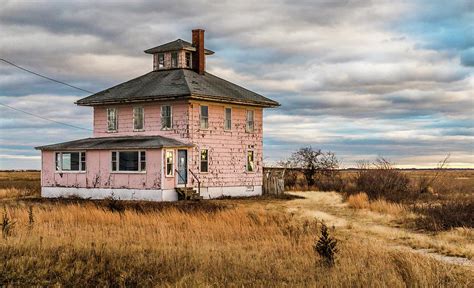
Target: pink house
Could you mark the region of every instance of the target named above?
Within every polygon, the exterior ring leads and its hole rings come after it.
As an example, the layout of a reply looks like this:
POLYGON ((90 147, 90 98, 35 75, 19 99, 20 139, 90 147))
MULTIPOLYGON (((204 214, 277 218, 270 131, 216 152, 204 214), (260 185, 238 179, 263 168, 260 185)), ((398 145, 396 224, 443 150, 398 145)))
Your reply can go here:
POLYGON ((161 201, 173 201, 191 189, 204 198, 212 198, 222 196, 243 196, 260 195, 262 191, 262 130, 263 108, 280 106, 276 102, 211 74, 205 71, 205 57, 215 53, 204 48, 204 29, 192 30, 192 44, 180 39, 144 51, 153 56, 153 71, 146 74, 77 101, 77 105, 94 107, 94 137, 39 147, 42 156, 41 183, 43 197, 75 196, 97 199, 111 196, 122 199, 137 199, 161 201))

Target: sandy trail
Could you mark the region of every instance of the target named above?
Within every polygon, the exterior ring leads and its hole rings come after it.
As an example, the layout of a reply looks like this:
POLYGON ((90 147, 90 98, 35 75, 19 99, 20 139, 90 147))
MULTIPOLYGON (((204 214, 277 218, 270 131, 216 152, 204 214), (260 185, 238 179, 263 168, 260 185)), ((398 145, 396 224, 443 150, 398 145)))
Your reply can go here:
POLYGON ((457 256, 455 252, 461 249, 462 255, 474 255, 474 246, 473 242, 460 248, 457 243, 451 243, 450 239, 443 239, 430 234, 419 233, 398 227, 401 224, 396 222, 392 216, 364 210, 356 210, 349 208, 347 204, 343 202, 341 195, 335 192, 290 192, 290 194, 304 197, 304 199, 298 199, 286 202, 283 206, 290 212, 303 217, 316 218, 324 222, 329 226, 333 226, 342 230, 375 240, 383 241, 387 243, 388 248, 408 251, 425 255, 447 263, 474 267, 474 261, 467 258, 457 256))

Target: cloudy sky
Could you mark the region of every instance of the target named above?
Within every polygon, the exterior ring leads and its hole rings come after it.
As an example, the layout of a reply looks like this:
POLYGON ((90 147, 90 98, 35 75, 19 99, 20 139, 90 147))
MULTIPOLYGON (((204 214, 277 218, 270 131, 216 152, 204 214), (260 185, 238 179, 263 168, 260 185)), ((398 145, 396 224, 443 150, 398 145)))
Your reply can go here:
MULTIPOLYGON (((152 69, 151 55, 142 53, 145 49, 180 38, 190 41, 192 28, 204 28, 206 32, 206 46, 217 53, 207 58, 207 71, 279 101, 282 107, 265 111, 264 160, 270 163, 286 157, 298 147, 311 145, 315 148, 334 151, 348 168, 358 160, 384 156, 404 167, 435 166, 447 153, 451 154, 451 167, 474 167, 474 1, 415 1, 333 1, 329 0, 281 1, 175 1, 126 1, 120 2, 84 1, 0 1, 0 57, 32 70, 92 91, 98 91, 146 73, 152 69)), ((74 106, 73 102, 87 94, 32 75, 0 62, 0 102, 56 120, 91 129, 91 108, 74 106)), ((0 169, 40 168, 40 157, 34 146, 87 137, 91 132, 47 122, 0 106, 0 169)))

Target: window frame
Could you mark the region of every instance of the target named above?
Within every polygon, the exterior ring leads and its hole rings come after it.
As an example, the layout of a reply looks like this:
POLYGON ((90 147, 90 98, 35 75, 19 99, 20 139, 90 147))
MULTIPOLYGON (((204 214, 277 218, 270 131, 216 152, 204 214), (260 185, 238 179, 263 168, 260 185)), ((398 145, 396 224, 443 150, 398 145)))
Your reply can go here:
POLYGON ((199 118, 199 127, 201 130, 205 130, 209 129, 209 106, 207 105, 200 105, 199 118), (207 116, 204 118, 202 111, 202 110, 205 106, 207 109, 207 116), (202 124, 203 119, 207 120, 205 122, 206 124, 204 128, 202 124))
POLYGON ((164 170, 165 177, 171 178, 175 176, 175 154, 175 150, 173 149, 165 149, 164 166, 165 172, 164 170), (168 164, 170 164, 172 165, 171 174, 168 174, 168 164), (172 159, 171 163, 168 163, 168 154, 169 152, 172 158, 172 159))
POLYGON ((232 107, 224 107, 224 131, 232 131, 232 117, 233 111, 232 107), (227 119, 227 112, 228 108, 230 111, 230 119, 227 119), (228 123, 230 123, 228 128, 226 128, 227 126, 227 121, 231 121, 228 123))
POLYGON ((209 173, 209 149, 207 148, 201 148, 199 154, 199 172, 202 173, 209 173), (207 166, 207 171, 203 171, 202 168, 202 162, 206 162, 207 166), (202 152, 205 151, 206 151, 206 161, 203 161, 202 158, 202 152))
POLYGON ((111 173, 123 174, 127 174, 146 173, 146 167, 147 159, 146 150, 112 150, 110 154, 111 155, 110 162, 110 169, 111 173), (138 169, 140 169, 136 171, 134 170, 120 170, 120 153, 122 153, 123 152, 137 152, 138 154, 138 169), (114 171, 113 167, 114 161, 116 164, 116 168, 114 171), (114 153, 116 153, 116 158, 115 162, 113 159, 114 157, 114 153), (145 159, 143 162, 142 158, 143 154, 145 159), (144 170, 142 167, 144 162, 144 170))
POLYGON ((171 52, 171 63, 170 67, 173 68, 178 68, 179 62, 179 56, 178 52, 171 52), (173 62, 174 58, 173 60, 174 57, 172 56, 176 55, 176 59, 175 60, 177 61, 173 62))
POLYGON ((157 53, 157 67, 158 71, 160 69, 164 69, 165 67, 165 54, 163 53, 157 53), (160 60, 160 59, 160 55, 162 59, 162 64, 160 60))
POLYGON ((107 125, 106 129, 107 133, 116 133, 118 130, 118 108, 116 107, 110 107, 106 108, 106 113, 107 125), (115 125, 114 123, 115 129, 110 129, 109 120, 110 122, 109 115, 109 111, 111 111, 113 110, 115 114, 115 125))
POLYGON ((55 151, 54 153, 54 157, 55 173, 86 173, 87 171, 87 160, 86 151, 55 151), (63 154, 70 154, 72 153, 79 153, 79 170, 63 170, 63 154), (60 156, 59 167, 58 164, 58 154, 60 156))
POLYGON ((254 133, 255 131, 255 110, 246 109, 246 120, 245 131, 248 133, 254 133), (252 121, 249 121, 249 115, 250 111, 252 116, 252 121), (250 128, 249 123, 252 123, 252 125, 250 128))
POLYGON ((138 132, 145 131, 145 110, 143 106, 136 106, 132 108, 133 120, 133 130, 134 132, 138 132), (142 128, 136 128, 135 123, 136 125, 136 115, 135 113, 136 109, 141 109, 142 113, 142 119, 141 124, 142 128))
POLYGON ((248 149, 246 152, 246 167, 245 172, 248 173, 255 173, 256 167, 255 162, 255 150, 251 149, 248 149), (249 154, 251 151, 252 155, 253 170, 249 170, 249 163, 250 165, 249 158, 249 154))
POLYGON ((190 52, 185 52, 185 67, 188 68, 192 68, 192 53, 190 52), (188 62, 189 59, 189 64, 188 62))
POLYGON ((172 105, 161 105, 160 110, 161 129, 162 130, 169 130, 173 129, 173 112, 172 105), (170 116, 169 114, 170 122, 170 127, 163 127, 163 107, 170 107, 170 116))

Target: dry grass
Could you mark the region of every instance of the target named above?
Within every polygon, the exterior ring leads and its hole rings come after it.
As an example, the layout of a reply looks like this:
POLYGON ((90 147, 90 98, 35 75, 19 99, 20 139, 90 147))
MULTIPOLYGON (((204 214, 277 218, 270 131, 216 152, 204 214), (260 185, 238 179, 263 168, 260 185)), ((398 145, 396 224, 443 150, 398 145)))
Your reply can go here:
POLYGON ((248 209, 242 206, 211 213, 196 211, 187 214, 172 208, 157 212, 144 213, 127 210, 123 213, 113 213, 94 204, 40 204, 33 208, 35 221, 33 226, 29 225, 28 210, 29 202, 13 202, 7 209, 8 214, 17 222, 12 235, 0 242, 0 251, 4 264, 0 266, 0 283, 18 285, 43 285, 66 284, 72 286, 149 286, 156 285, 189 286, 386 286, 394 287, 417 286, 464 286, 474 280, 471 273, 461 267, 455 267, 409 253, 385 250, 383 243, 371 243, 370 248, 364 240, 335 233, 341 244, 336 266, 330 270, 318 264, 320 259, 314 253, 312 246, 318 235, 317 223, 311 222, 301 222, 288 214, 257 209, 248 209))
POLYGON ((360 193, 351 195, 346 199, 350 207, 356 209, 367 209, 374 212, 390 214, 396 216, 403 216, 407 214, 407 209, 401 204, 389 202, 382 199, 378 199, 370 201, 366 193, 360 193))

